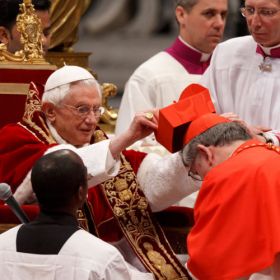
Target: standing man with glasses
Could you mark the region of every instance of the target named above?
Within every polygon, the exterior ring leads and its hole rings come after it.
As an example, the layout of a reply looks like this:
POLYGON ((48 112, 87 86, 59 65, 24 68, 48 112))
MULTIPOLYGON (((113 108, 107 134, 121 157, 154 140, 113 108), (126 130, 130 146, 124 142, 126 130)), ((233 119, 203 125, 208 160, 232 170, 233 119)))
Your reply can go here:
POLYGON ((189 256, 187 267, 195 279, 205 279, 209 280, 220 279, 261 280, 265 279, 276 280, 280 279, 280 228, 279 224, 280 210, 280 182, 279 178, 280 166, 280 148, 252 138, 251 133, 239 122, 232 122, 227 119, 215 114, 205 114, 191 122, 185 136, 185 146, 182 151, 182 157, 186 166, 191 166, 192 174, 203 180, 194 209, 195 223, 187 238, 187 244, 189 256))
POLYGON ((276 130, 280 130, 280 116, 279 112, 280 96, 280 0, 245 0, 241 12, 247 22, 248 29, 252 35, 231 39, 218 45, 213 54, 210 66, 203 76, 201 82, 205 86, 209 89, 214 100, 217 113, 233 112, 250 125, 256 127, 256 132, 260 134, 262 141, 269 141, 279 146, 280 133, 276 130))

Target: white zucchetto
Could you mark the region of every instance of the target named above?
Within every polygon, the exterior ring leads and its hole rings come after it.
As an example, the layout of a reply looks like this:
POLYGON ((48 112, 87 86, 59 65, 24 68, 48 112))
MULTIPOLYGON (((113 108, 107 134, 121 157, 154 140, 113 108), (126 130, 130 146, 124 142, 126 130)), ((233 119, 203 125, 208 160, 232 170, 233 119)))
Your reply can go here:
POLYGON ((45 91, 48 91, 57 87, 60 86, 74 82, 89 79, 95 79, 91 73, 82 67, 70 65, 66 65, 52 73, 49 77, 45 85, 45 91))

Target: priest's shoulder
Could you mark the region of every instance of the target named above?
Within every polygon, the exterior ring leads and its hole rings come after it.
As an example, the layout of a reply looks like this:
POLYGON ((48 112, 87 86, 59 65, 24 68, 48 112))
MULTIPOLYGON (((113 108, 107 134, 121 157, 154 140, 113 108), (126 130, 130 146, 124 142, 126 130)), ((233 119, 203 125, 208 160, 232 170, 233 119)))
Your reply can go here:
POLYGON ((252 49, 256 48, 256 43, 252 37, 253 36, 247 35, 249 36, 245 36, 233 38, 226 40, 218 45, 216 48, 214 52, 224 52, 229 53, 232 55, 236 55, 236 53, 243 52, 248 50, 248 51, 252 52, 252 49))
POLYGON ((72 250, 76 250, 76 249, 78 245, 79 250, 78 255, 80 251, 81 257, 87 258, 92 258, 94 252, 97 260, 97 258, 101 259, 105 262, 119 255, 119 253, 117 249, 113 246, 106 242, 83 230, 78 230, 70 237, 65 245, 61 250, 60 254, 64 254, 68 251, 72 252, 72 250))
POLYGON ((21 225, 18 225, 6 231, 0 235, 0 250, 7 250, 7 251, 15 249, 16 239, 17 233, 21 225))
POLYGON ((173 67, 177 67, 178 62, 173 58, 166 52, 165 51, 161 51, 142 63, 134 72, 132 76, 138 76, 138 74, 141 78, 143 76, 147 79, 152 79, 162 73, 171 72, 174 70, 173 67), (172 66, 172 69, 170 69, 170 66, 172 66))

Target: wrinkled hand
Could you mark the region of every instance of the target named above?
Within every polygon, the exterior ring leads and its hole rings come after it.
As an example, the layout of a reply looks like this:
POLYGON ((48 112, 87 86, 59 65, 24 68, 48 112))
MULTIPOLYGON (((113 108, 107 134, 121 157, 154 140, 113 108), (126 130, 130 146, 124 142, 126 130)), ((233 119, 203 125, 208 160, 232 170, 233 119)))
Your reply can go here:
POLYGON ((240 118, 237 114, 236 114, 232 112, 229 112, 221 114, 222 117, 227 118, 232 121, 237 121, 242 123, 246 123, 241 119, 240 118))
POLYGON ((273 130, 272 129, 267 127, 259 126, 250 126, 250 132, 251 130, 254 134, 258 134, 263 133, 269 131, 273 130))
POLYGON ((228 112, 220 115, 231 120, 232 121, 236 121, 240 123, 248 129, 248 130, 254 139, 255 138, 263 142, 265 141, 265 139, 262 135, 261 137, 261 133, 272 130, 270 128, 261 126, 253 126, 248 124, 243 120, 236 114, 232 112, 228 112))
POLYGON ((149 135, 158 128, 158 121, 159 109, 151 109, 153 110, 148 110, 144 112, 140 112, 136 114, 127 131, 112 139, 110 145, 110 150, 114 158, 118 158, 120 152, 130 146, 135 142, 149 135), (150 114, 146 115, 148 113, 152 113, 152 115, 150 114), (152 117, 149 119, 149 115, 152 117))
POLYGON ((272 130, 270 128, 261 126, 249 126, 249 131, 250 131, 252 136, 254 137, 252 138, 258 139, 260 141, 265 143, 267 139, 264 137, 262 133, 272 130))
POLYGON ((232 121, 238 122, 239 123, 248 129, 248 130, 253 137, 254 137, 255 133, 253 127, 249 125, 236 114, 232 112, 227 112, 229 113, 225 113, 221 114, 221 116, 227 118, 232 121))
POLYGON ((158 112, 157 108, 152 110, 147 111, 143 112, 140 112, 136 114, 127 131, 127 136, 131 139, 132 143, 131 144, 147 136, 156 130, 157 130, 158 126, 158 112), (149 113, 152 117, 152 118, 149 119, 146 117, 146 113, 148 113, 148 117, 149 117, 149 113), (154 114, 152 115, 150 113, 154 114))

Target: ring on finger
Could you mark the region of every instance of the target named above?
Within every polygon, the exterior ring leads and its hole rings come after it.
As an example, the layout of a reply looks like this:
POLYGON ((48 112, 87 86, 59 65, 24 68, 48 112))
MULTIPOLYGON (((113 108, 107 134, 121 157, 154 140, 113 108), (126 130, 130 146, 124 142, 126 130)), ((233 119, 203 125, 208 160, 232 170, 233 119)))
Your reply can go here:
POLYGON ((153 114, 152 112, 146 112, 145 114, 145 118, 149 120, 152 120, 154 115, 153 114))

